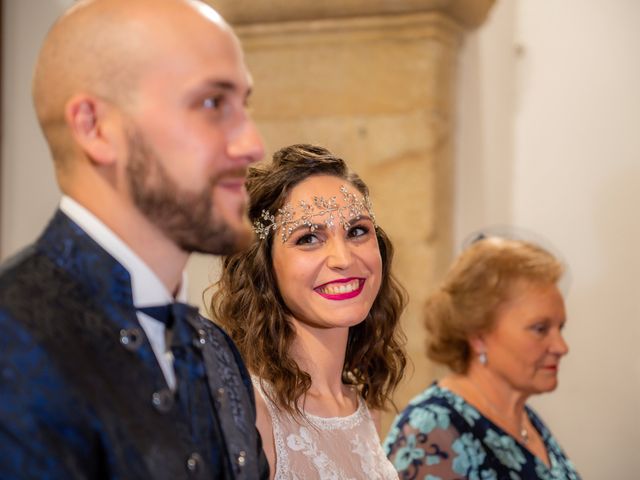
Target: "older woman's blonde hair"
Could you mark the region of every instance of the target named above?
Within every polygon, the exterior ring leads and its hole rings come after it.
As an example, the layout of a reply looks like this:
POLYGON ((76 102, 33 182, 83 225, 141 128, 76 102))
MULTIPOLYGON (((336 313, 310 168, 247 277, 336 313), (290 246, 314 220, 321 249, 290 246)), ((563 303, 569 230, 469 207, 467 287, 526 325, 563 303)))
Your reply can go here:
POLYGON ((539 246, 528 242, 490 237, 475 242, 458 256, 441 284, 427 299, 425 313, 425 324, 429 333, 427 341, 427 355, 432 360, 447 366, 456 373, 467 373, 473 352, 468 340, 472 335, 490 331, 494 325, 496 311, 499 305, 509 299, 514 284, 522 280, 536 284, 556 284, 564 272, 564 266, 555 256, 539 246))

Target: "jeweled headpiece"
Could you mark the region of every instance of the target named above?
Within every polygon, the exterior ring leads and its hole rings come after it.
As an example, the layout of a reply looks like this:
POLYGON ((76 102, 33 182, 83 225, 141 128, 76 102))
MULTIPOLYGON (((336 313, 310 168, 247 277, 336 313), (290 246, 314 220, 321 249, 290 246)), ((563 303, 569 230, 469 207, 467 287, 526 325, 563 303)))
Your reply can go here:
POLYGON ((327 199, 321 196, 314 196, 312 204, 301 199, 299 206, 301 215, 297 219, 293 218, 297 210, 288 202, 274 214, 266 210, 262 211, 260 218, 254 221, 253 226, 254 231, 260 239, 266 239, 270 233, 280 228, 282 241, 284 244, 295 229, 303 225, 307 226, 311 232, 316 231, 318 224, 314 219, 324 215, 328 215, 323 223, 328 227, 333 227, 337 221, 345 230, 349 229, 352 222, 361 218, 364 213, 368 215, 376 227, 375 216, 370 199, 367 195, 362 196, 348 191, 343 184, 339 189, 343 196, 343 204, 338 206, 335 195, 327 199))

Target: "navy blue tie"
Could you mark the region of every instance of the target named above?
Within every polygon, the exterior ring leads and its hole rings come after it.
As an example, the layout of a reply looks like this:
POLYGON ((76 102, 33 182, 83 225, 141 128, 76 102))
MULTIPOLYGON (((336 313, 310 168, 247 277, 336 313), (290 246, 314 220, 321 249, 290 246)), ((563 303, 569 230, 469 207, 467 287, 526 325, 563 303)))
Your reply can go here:
POLYGON ((205 368, 201 353, 196 346, 196 330, 189 321, 189 317, 198 317, 197 308, 183 303, 176 303, 171 304, 140 308, 138 310, 163 323, 172 334, 170 347, 174 358, 174 368, 176 376, 176 390, 178 405, 189 420, 192 441, 201 448, 202 453, 208 452, 212 459, 213 478, 219 478, 225 468, 220 456, 219 446, 224 444, 223 438, 216 421, 206 380, 205 368), (212 438, 218 438, 219 442, 212 442, 212 438))
POLYGON ((174 322, 174 317, 172 313, 172 304, 167 304, 165 305, 153 306, 138 308, 138 311, 142 312, 151 317, 163 323, 168 330, 172 329, 174 322))

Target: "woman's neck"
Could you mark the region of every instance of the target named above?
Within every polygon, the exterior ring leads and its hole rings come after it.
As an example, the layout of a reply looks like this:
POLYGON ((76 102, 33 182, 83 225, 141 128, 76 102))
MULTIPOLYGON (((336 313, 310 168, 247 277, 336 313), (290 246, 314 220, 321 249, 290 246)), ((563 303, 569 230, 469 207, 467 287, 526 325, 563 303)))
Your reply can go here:
POLYGON ((329 417, 334 416, 344 416, 354 412, 357 403, 357 396, 354 388, 344 384, 342 379, 348 336, 348 328, 337 328, 327 329, 315 328, 294 320, 296 335, 291 351, 291 356, 302 369, 310 375, 312 384, 310 388, 303 399, 305 411, 316 415, 329 417))
POLYGON ((440 380, 439 385, 461 396, 495 424, 499 426, 529 450, 548 466, 550 462, 543 439, 530 420, 524 407, 530 394, 518 390, 501 377, 480 365, 472 365, 466 375, 450 375, 440 380))
POLYGON ((446 388, 461 396, 469 403, 473 405, 488 417, 494 420, 502 426, 507 427, 509 432, 519 435, 527 421, 525 410, 526 401, 529 395, 512 387, 504 380, 483 367, 476 368, 472 367, 465 375, 456 374, 450 375, 442 379, 439 383, 442 387, 446 388))
POLYGON ((529 394, 521 391, 513 386, 503 378, 484 366, 472 364, 467 374, 461 377, 466 380, 480 395, 485 397, 485 401, 500 409, 500 411, 508 415, 518 416, 524 411, 524 407, 529 394))

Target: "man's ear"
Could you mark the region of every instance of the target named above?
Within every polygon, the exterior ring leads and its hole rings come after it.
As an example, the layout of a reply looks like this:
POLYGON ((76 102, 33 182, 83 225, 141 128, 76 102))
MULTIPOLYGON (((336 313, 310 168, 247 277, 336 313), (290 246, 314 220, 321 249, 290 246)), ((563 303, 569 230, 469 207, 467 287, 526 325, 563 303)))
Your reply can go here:
POLYGON ((102 100, 90 95, 78 94, 68 100, 65 106, 65 119, 73 138, 80 149, 84 151, 90 160, 96 164, 105 166, 114 163, 117 157, 116 153, 118 149, 115 143, 117 139, 112 133, 112 126, 108 124, 111 120, 108 115, 111 106, 102 100))

